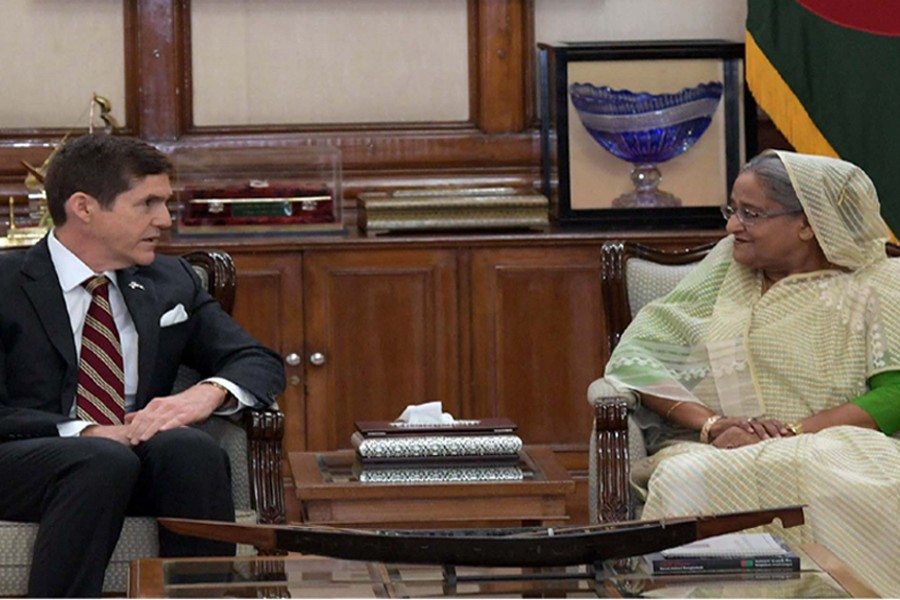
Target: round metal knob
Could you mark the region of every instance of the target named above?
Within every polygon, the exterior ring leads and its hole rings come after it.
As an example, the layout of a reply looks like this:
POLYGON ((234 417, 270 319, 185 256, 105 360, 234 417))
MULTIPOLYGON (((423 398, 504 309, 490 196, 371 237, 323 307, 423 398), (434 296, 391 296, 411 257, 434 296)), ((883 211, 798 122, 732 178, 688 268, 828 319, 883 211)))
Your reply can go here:
POLYGON ((301 360, 300 355, 292 352, 285 357, 285 361, 288 365, 292 366, 296 366, 300 364, 301 360))
POLYGON ((309 358, 310 363, 316 366, 321 366, 325 364, 326 360, 325 355, 319 352, 314 352, 316 353, 311 354, 309 358))

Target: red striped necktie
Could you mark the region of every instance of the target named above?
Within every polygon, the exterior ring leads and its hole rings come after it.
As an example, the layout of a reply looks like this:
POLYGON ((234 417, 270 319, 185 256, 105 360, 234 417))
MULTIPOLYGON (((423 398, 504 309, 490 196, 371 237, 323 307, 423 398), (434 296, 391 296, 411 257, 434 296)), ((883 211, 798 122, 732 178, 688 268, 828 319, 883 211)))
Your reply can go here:
POLYGON ((76 398, 76 416, 80 419, 94 422, 101 425, 115 425, 124 423, 124 371, 119 334, 115 324, 109 300, 109 280, 103 275, 90 278, 82 284, 93 297, 83 327, 76 398))

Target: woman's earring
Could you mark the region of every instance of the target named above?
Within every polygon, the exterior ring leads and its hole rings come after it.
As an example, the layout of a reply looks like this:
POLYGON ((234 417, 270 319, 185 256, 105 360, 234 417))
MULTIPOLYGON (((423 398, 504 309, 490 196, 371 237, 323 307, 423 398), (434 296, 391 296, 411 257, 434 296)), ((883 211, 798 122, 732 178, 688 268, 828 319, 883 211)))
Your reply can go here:
POLYGON ((814 235, 813 231, 809 228, 805 228, 799 232, 799 236, 802 241, 809 241, 813 239, 814 235))

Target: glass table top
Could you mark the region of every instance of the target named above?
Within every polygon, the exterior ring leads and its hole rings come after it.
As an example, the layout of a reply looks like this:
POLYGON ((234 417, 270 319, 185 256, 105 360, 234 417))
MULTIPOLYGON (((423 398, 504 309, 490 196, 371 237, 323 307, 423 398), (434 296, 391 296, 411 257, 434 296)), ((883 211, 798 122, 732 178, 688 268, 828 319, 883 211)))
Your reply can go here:
POLYGON ((641 571, 637 558, 606 563, 598 574, 588 566, 538 569, 505 568, 449 567, 418 565, 400 565, 291 555, 286 557, 245 557, 233 559, 156 559, 137 561, 132 565, 132 595, 180 598, 245 597, 338 598, 410 598, 452 596, 497 597, 521 597, 728 598, 837 598, 850 597, 838 582, 803 555, 800 572, 730 574, 653 577, 641 571))

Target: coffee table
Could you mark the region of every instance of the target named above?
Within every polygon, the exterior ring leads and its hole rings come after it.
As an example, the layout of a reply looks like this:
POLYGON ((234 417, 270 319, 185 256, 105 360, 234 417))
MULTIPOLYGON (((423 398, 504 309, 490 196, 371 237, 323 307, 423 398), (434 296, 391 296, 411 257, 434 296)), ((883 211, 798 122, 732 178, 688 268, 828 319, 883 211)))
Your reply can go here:
POLYGON ((417 566, 342 560, 311 556, 143 559, 131 563, 129 597, 284 597, 345 598, 465 596, 548 597, 771 597, 776 598, 817 597, 821 598, 876 597, 843 563, 823 546, 811 544, 800 547, 801 571, 768 578, 751 578, 738 574, 653 577, 631 570, 636 561, 621 561, 608 565, 598 578, 584 566, 541 571, 532 569, 417 566))
POLYGON ((575 484, 548 446, 525 446, 520 453, 519 464, 525 475, 523 479, 512 481, 478 481, 447 483, 374 483, 360 482, 353 472, 354 454, 353 450, 290 453, 289 458, 297 496, 301 507, 301 518, 304 523, 372 527, 483 527, 549 525, 563 524, 568 520, 565 504, 566 496, 574 491, 575 484))

